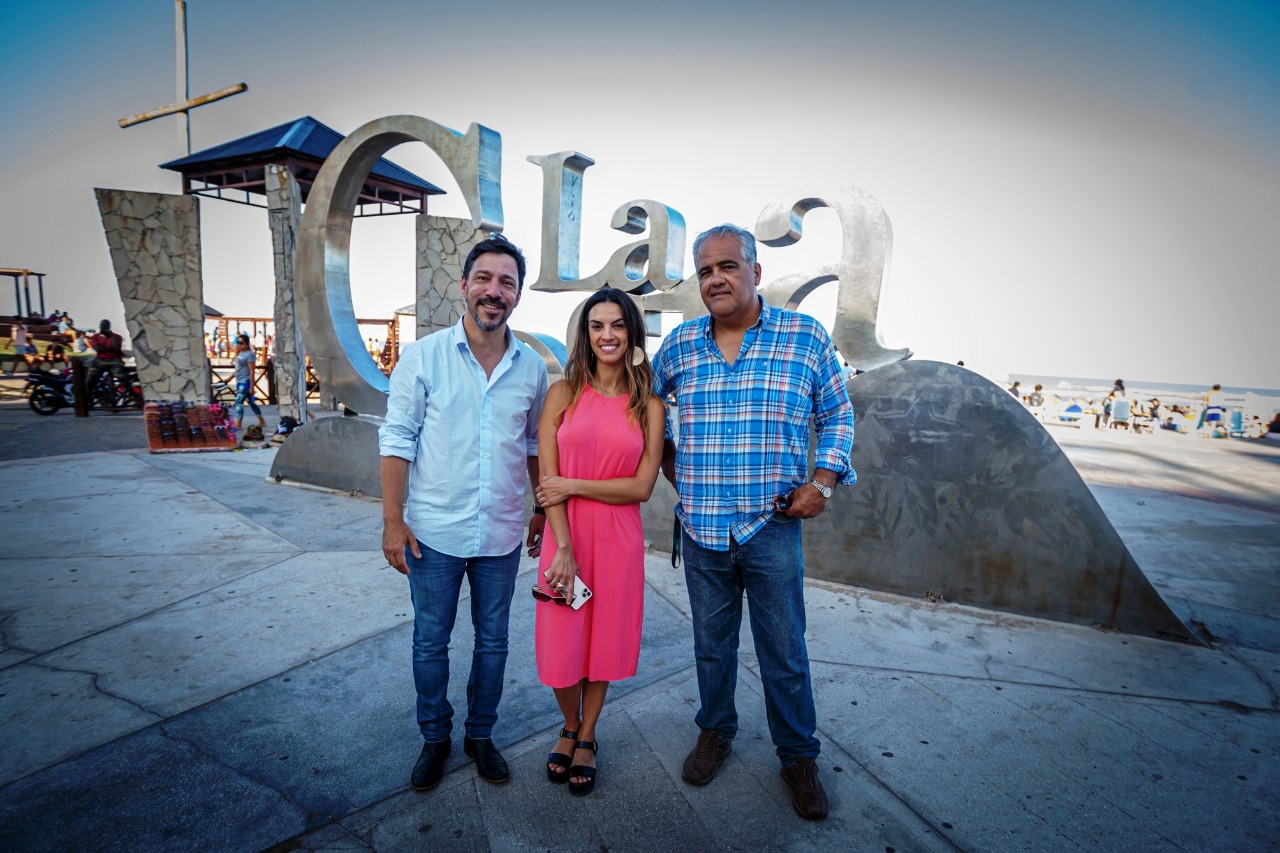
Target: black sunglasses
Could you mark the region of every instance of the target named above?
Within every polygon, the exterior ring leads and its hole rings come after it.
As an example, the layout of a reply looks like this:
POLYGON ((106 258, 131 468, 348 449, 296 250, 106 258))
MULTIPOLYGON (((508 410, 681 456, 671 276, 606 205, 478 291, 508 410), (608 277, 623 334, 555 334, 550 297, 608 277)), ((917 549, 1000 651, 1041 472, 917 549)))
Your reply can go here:
POLYGON ((546 602, 550 602, 558 605, 569 606, 569 602, 564 596, 550 586, 534 585, 531 591, 534 598, 539 601, 546 602))

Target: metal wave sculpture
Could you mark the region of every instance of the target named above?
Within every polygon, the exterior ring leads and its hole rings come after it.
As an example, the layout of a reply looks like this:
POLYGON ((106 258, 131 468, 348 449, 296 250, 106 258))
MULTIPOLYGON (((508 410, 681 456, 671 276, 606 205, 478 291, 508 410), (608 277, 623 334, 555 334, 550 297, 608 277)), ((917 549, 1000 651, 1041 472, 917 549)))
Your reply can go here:
MULTIPOLYGON (((945 601, 1189 643, 1205 642, 1175 614, 1148 580, 1080 476, 1044 426, 1005 390, 963 367, 927 361, 906 361, 881 367, 848 380, 856 415, 854 463, 859 482, 853 487, 837 489, 826 512, 804 524, 805 573, 812 577, 928 600, 945 601)), ((675 492, 662 480, 643 512, 647 538, 659 546, 670 541, 675 492)))

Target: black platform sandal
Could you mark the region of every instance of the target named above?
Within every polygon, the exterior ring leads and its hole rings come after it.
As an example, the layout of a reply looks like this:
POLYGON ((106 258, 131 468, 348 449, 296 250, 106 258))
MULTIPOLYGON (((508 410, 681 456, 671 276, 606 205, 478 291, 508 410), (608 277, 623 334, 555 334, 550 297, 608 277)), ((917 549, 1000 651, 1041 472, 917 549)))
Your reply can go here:
MULTIPOLYGON (((572 756, 552 751, 547 758, 548 765, 554 764, 566 769, 558 772, 547 766, 547 779, 554 784, 563 784, 569 780, 570 776, 569 768, 572 762, 572 756)), ((562 728, 559 737, 576 741, 578 733, 562 728)))
MULTIPOLYGON (((594 790, 597 768, 583 765, 572 765, 568 774, 570 778, 579 776, 586 777, 587 781, 580 783, 569 782, 569 793, 576 796, 587 796, 594 790)), ((590 749, 593 753, 598 754, 598 740, 596 741, 577 741, 575 749, 590 749)))

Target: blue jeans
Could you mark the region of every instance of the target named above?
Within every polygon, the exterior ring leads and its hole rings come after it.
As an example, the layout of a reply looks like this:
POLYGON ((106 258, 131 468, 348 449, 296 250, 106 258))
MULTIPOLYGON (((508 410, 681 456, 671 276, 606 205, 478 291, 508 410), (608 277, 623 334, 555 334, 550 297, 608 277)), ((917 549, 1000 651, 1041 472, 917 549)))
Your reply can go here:
POLYGON ((745 544, 731 540, 728 552, 703 548, 683 530, 685 574, 690 601, 701 707, 695 719, 701 729, 715 729, 724 740, 732 740, 738 729, 734 697, 737 675, 743 592, 750 598, 749 614, 762 679, 770 735, 783 765, 788 766, 801 756, 816 758, 820 751, 806 642, 801 521, 780 519, 771 521, 745 544))
POLYGON ((260 409, 254 397, 253 389, 249 382, 237 382, 234 409, 235 416, 237 423, 243 421, 244 411, 244 404, 247 402, 254 414, 260 418, 262 417, 260 409))
POLYGON ((420 560, 406 548, 409 587, 414 608, 413 670, 417 696, 417 720, 425 741, 433 743, 450 739, 453 709, 447 698, 449 678, 449 644, 455 620, 462 579, 465 573, 470 589, 471 613, 475 637, 470 675, 466 690, 468 713, 465 723, 466 736, 475 739, 490 739, 503 689, 508 647, 509 614, 519 562, 520 546, 507 555, 465 558, 455 557, 435 551, 419 541, 420 560))

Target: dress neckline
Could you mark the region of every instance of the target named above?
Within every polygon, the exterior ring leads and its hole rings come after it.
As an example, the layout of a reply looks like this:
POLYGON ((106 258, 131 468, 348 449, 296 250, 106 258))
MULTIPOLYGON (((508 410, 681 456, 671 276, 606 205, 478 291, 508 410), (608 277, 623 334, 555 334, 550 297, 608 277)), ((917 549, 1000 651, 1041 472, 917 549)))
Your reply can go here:
POLYGON ((588 382, 586 387, 590 389, 594 395, 602 399, 609 400, 625 399, 630 396, 626 393, 618 395, 606 395, 600 392, 589 382, 588 382))

